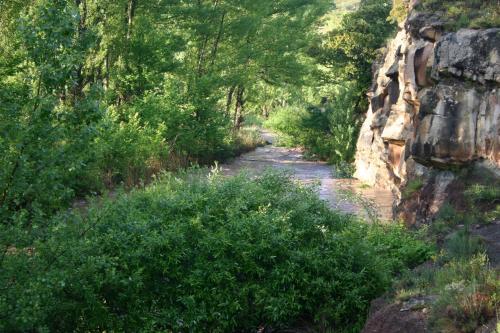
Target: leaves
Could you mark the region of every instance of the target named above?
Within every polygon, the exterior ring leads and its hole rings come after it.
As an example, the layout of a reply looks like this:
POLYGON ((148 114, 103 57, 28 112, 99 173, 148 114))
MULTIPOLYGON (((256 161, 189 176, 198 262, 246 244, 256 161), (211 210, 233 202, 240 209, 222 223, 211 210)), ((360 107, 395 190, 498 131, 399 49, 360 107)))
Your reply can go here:
POLYGON ((63 213, 52 220, 42 239, 34 244, 34 255, 18 252, 7 257, 0 275, 0 280, 7 288, 0 298, 1 331, 34 330, 42 327, 52 332, 109 330, 114 331, 131 330, 141 332, 166 331, 219 332, 252 331, 263 325, 276 328, 291 327, 300 320, 349 332, 362 325, 371 299, 382 293, 388 286, 392 275, 408 266, 414 266, 427 258, 430 252, 428 246, 409 235, 400 227, 365 225, 353 218, 333 212, 316 196, 314 189, 301 187, 282 173, 268 172, 251 181, 244 175, 228 179, 215 175, 208 177, 201 170, 183 175, 165 175, 164 179, 143 190, 136 190, 113 201, 95 202, 84 216, 74 213, 63 213))

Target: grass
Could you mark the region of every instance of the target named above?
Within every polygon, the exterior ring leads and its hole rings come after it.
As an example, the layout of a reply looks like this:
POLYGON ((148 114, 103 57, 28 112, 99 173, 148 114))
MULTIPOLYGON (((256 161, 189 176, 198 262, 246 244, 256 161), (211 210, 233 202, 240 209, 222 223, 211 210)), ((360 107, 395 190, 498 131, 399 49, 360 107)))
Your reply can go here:
POLYGON ((497 310, 500 304, 500 277, 497 271, 490 268, 486 255, 479 253, 468 259, 455 259, 445 264, 441 269, 437 271, 433 287, 434 291, 438 294, 438 298, 431 311, 430 325, 441 332, 474 332, 482 325, 487 323, 498 315, 497 310))
POLYGON ((420 4, 417 8, 419 10, 434 12, 438 11, 443 13, 443 16, 445 20, 445 27, 449 30, 453 31, 462 28, 472 28, 476 29, 497 27, 500 26, 500 4, 498 0, 422 0, 420 4))
MULTIPOLYGON (((500 270, 490 267, 488 258, 480 241, 474 237, 465 228, 454 233, 447 238, 441 252, 429 262, 410 272, 403 273, 395 284, 394 299, 400 302, 406 301, 412 298, 427 295, 436 300, 428 305, 430 309, 429 325, 432 331, 453 333, 457 332, 472 333, 478 328, 500 315, 498 311, 500 304, 500 270)), ((444 213, 450 212, 447 208, 444 213)))
MULTIPOLYGON (((469 231, 473 226, 500 218, 500 192, 497 179, 483 168, 471 168, 463 171, 459 176, 461 181, 455 184, 450 201, 444 204, 428 228, 429 241, 440 244, 441 251, 429 262, 415 270, 402 274, 395 286, 393 296, 396 301, 401 302, 420 296, 429 296, 436 300, 429 304, 429 329, 436 332, 462 333, 475 332, 477 328, 487 325, 500 317, 500 286, 500 270, 490 266, 483 242, 469 231)), ((418 179, 408 183, 403 192, 403 197, 408 198, 422 189, 422 182, 418 179)))
POLYGON ((500 188, 493 186, 478 184, 474 184, 468 188, 465 194, 469 199, 475 203, 480 202, 492 202, 496 203, 500 202, 500 188))
MULTIPOLYGON (((464 28, 483 29, 496 27, 500 26, 500 2, 497 0, 422 0, 416 7, 417 11, 434 12, 439 12, 444 20, 446 30, 451 31, 455 31, 464 28)), ((408 8, 405 0, 395 0, 393 8, 390 15, 390 20, 401 23, 405 20, 408 13, 408 8)))

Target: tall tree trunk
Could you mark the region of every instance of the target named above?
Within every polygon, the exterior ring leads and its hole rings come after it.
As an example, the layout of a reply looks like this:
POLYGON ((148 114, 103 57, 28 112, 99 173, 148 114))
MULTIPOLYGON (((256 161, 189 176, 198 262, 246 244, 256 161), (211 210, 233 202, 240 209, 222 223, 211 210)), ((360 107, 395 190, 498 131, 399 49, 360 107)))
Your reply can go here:
POLYGON ((239 85, 237 89, 236 100, 235 110, 234 117, 234 125, 233 129, 235 130, 239 130, 241 128, 241 124, 243 119, 243 113, 245 101, 244 98, 244 93, 245 89, 243 85, 239 85))
POLYGON ((105 62, 105 68, 104 85, 104 89, 105 91, 109 90, 110 80, 110 59, 109 50, 106 51, 105 62))
POLYGON ((262 115, 266 120, 269 118, 269 109, 268 105, 263 105, 262 107, 261 105, 262 115))

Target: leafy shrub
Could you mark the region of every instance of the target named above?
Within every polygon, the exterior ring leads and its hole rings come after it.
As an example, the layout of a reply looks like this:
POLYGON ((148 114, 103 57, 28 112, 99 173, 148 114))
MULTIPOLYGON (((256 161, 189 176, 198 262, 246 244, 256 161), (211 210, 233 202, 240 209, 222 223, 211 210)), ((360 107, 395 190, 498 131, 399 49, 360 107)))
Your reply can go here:
POLYGON ((393 273, 408 265, 412 266, 426 259, 428 252, 426 245, 414 239, 399 227, 358 224, 353 218, 330 211, 311 189, 298 186, 284 174, 268 173, 251 181, 243 175, 227 180, 213 174, 206 178, 203 171, 182 176, 166 175, 162 180, 144 189, 121 195, 114 202, 95 202, 85 215, 64 212, 51 222, 49 230, 30 246, 14 243, 6 244, 0 275, 0 330, 4 332, 36 331, 45 332, 83 331, 87 332, 118 331, 152 332, 165 331, 218 332, 249 332, 263 325, 276 328, 288 327, 299 320, 334 327, 338 331, 356 331, 362 324, 370 301, 385 290, 393 273))
POLYGON ((371 229, 366 236, 369 242, 374 245, 377 253, 381 256, 385 253, 391 254, 385 259, 385 263, 390 269, 390 271, 399 273, 408 268, 413 268, 430 258, 433 253, 433 247, 420 240, 413 234, 408 231, 404 225, 379 225, 371 229))
POLYGON ((253 114, 249 114, 244 117, 244 121, 243 125, 247 127, 262 127, 264 123, 264 119, 261 117, 253 114))
POLYGON ((480 327, 496 317, 500 302, 500 282, 498 269, 490 266, 482 245, 477 238, 472 237, 466 230, 460 230, 448 238, 441 252, 432 261, 418 267, 414 270, 404 272, 395 284, 395 297, 401 301, 415 296, 432 295, 430 299, 436 299, 429 304, 430 310, 429 324, 432 331, 441 332, 474 332, 480 327))
POLYGON ((308 113, 303 109, 295 107, 284 107, 278 109, 270 115, 269 119, 265 122, 265 126, 279 133, 280 134, 278 144, 281 145, 291 147, 303 144, 303 137, 307 135, 302 125, 304 119, 308 117, 308 113))
POLYGON ((333 167, 333 172, 336 178, 352 178, 355 172, 355 165, 353 164, 342 161, 333 167))
POLYGON ((265 143, 259 130, 257 127, 243 127, 238 131, 236 132, 231 143, 231 147, 227 150, 232 152, 234 155, 238 155, 242 153, 250 151, 256 148, 256 147, 264 145, 265 143))
POLYGON ((118 114, 110 110, 105 118, 100 125, 100 134, 96 139, 95 143, 96 155, 96 160, 105 185, 110 187, 123 181, 128 188, 137 184, 141 181, 146 181, 150 179, 152 175, 164 169, 165 162, 169 151, 168 146, 163 136, 164 126, 153 128, 148 124, 142 125, 138 113, 124 115, 126 118, 120 122, 118 114))
POLYGON ((445 202, 440 209, 434 220, 431 225, 431 230, 433 234, 443 236, 447 234, 452 231, 454 227, 463 221, 463 217, 449 202, 445 202))
POLYGON ((446 242, 445 247, 448 255, 454 258, 468 258, 477 254, 480 252, 484 251, 484 247, 479 238, 472 236, 466 227, 452 234, 446 242))

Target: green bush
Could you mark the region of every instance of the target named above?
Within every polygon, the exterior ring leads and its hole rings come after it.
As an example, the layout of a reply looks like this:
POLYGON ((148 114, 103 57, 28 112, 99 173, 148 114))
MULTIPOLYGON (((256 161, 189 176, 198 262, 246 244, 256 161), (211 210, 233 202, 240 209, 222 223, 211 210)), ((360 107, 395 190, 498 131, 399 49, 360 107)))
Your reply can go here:
POLYGON ((268 120, 264 123, 265 127, 269 128, 279 133, 278 145, 292 147, 302 145, 304 140, 304 136, 306 136, 305 130, 302 125, 303 120, 309 115, 303 108, 297 107, 282 107, 274 111, 270 116, 268 120))
POLYGON ((393 5, 392 9, 390 13, 389 20, 395 22, 401 23, 405 20, 408 13, 408 5, 407 0, 395 0, 394 2, 393 0, 393 5))
POLYGON ((0 272, 0 332, 82 332, 123 331, 146 332, 170 331, 197 332, 250 332, 262 325, 275 328, 289 327, 300 321, 352 332, 360 329, 370 302, 388 287, 392 275, 407 265, 414 266, 428 257, 428 248, 398 227, 359 224, 354 218, 330 211, 311 189, 298 186, 284 174, 267 173, 251 181, 244 175, 228 179, 212 175, 207 178, 203 171, 182 176, 166 175, 162 180, 144 189, 121 195, 114 201, 93 203, 85 214, 63 213, 52 221, 48 230, 33 244, 3 243, 5 251, 0 272))
POLYGON ((453 233, 447 240, 445 244, 446 254, 452 258, 469 258, 481 252, 484 252, 484 246, 479 238, 471 235, 468 229, 468 225, 466 227, 453 233))
POLYGON ((148 124, 142 125, 138 113, 127 114, 125 120, 120 121, 118 115, 110 109, 106 117, 100 124, 99 128, 100 132, 95 141, 95 146, 96 160, 103 183, 109 187, 111 187, 123 181, 128 188, 137 184, 141 181, 147 181, 156 173, 163 170, 169 153, 168 145, 163 137, 164 125, 157 128, 152 127, 148 124))

